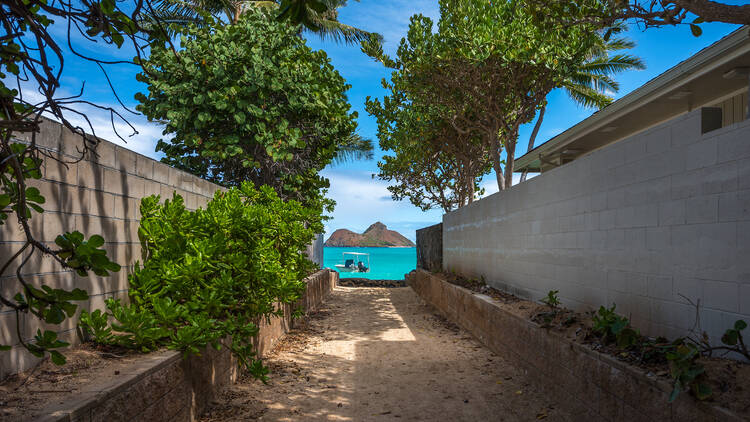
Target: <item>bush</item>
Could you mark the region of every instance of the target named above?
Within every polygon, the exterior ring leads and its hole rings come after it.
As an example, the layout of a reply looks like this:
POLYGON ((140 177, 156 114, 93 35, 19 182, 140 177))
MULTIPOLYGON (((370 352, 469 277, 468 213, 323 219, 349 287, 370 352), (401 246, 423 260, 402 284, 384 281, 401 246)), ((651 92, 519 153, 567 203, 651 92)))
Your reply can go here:
POLYGON ((283 202, 272 189, 265 186, 257 190, 248 182, 240 187, 217 193, 205 210, 190 211, 185 208, 183 198, 177 195, 161 204, 158 196, 144 198, 141 204, 142 219, 139 234, 144 262, 142 267, 137 263, 134 273, 130 277, 130 304, 123 304, 118 300, 108 300, 106 313, 84 313, 81 320, 81 333, 98 342, 136 349, 146 352, 165 346, 189 354, 196 354, 209 343, 218 349, 222 338, 231 337, 231 350, 241 365, 262 379, 267 371, 256 360, 251 341, 258 330, 258 319, 284 314, 280 304, 290 304, 299 299, 305 287, 302 281, 315 267, 301 252, 322 229, 322 207, 304 207, 296 201, 283 202))

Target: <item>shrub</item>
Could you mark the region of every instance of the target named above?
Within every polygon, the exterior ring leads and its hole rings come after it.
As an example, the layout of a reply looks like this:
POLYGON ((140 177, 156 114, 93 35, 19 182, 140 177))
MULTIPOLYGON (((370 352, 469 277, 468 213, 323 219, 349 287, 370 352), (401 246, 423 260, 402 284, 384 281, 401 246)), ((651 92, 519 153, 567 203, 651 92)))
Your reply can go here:
POLYGON ((265 186, 257 190, 248 182, 240 187, 217 193, 205 210, 190 211, 185 208, 183 198, 177 195, 161 204, 158 196, 144 198, 141 204, 142 219, 138 234, 142 245, 143 267, 138 264, 130 278, 129 305, 116 300, 107 301, 107 314, 84 313, 81 322, 81 331, 96 341, 140 350, 146 352, 165 346, 189 354, 196 354, 209 343, 218 349, 222 338, 231 337, 230 347, 240 364, 262 379, 267 372, 255 358, 251 340, 257 332, 259 319, 283 314, 282 304, 290 304, 299 299, 304 289, 303 279, 315 267, 301 252, 322 229, 322 207, 303 206, 295 201, 283 202, 271 188, 265 186), (112 320, 111 329, 103 322, 105 317, 112 320))

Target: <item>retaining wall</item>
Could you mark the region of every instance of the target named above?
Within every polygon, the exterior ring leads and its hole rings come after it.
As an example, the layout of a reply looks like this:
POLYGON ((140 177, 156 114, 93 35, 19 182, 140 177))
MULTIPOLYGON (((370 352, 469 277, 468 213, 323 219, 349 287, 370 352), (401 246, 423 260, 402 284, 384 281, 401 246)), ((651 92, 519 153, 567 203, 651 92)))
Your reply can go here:
MULTIPOLYGON (((237 376, 236 362, 226 347, 218 351, 208 346, 200 356, 192 356, 184 360, 179 352, 163 352, 146 355, 135 364, 123 370, 110 380, 97 380, 66 403, 49 407, 40 420, 46 422, 128 422, 132 421, 167 422, 191 422, 199 418, 211 402, 221 391, 223 387, 235 381, 237 376)), ((303 298, 295 306, 300 306, 307 312, 316 309, 337 284, 338 272, 325 269, 307 278, 307 289, 303 298)), ((286 333, 294 322, 290 318, 292 306, 285 306, 285 318, 273 318, 270 323, 262 322, 255 343, 261 356, 267 355, 274 343, 286 333)))
POLYGON ((491 350, 523 370, 535 387, 543 391, 569 414, 571 421, 738 421, 745 419, 726 410, 701 403, 683 393, 672 403, 668 402, 672 386, 665 381, 646 376, 643 372, 611 357, 570 341, 555 333, 541 328, 536 324, 504 310, 491 297, 473 292, 445 281, 422 270, 418 270, 407 275, 407 281, 417 294, 449 319, 464 328, 491 350))
POLYGON ((646 333, 674 338, 684 336, 695 323, 695 309, 685 298, 702 304, 700 324, 716 344, 724 331, 738 319, 750 320, 750 137, 750 120, 701 135, 701 110, 696 110, 632 137, 610 145, 518 185, 443 216, 444 269, 486 281, 489 285, 535 301, 551 290, 557 290, 565 306, 578 310, 596 309, 601 305, 616 303, 618 312, 627 316, 646 333))
POLYGON ((439 271, 443 265, 443 227, 441 223, 435 225, 423 228, 416 231, 417 268, 424 269, 430 271, 439 271))

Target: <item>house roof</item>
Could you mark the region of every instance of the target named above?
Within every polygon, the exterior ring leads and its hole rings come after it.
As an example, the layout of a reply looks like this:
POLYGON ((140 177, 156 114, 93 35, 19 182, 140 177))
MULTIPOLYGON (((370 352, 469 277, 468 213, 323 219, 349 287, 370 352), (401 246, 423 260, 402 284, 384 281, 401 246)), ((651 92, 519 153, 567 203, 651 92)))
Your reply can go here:
POLYGON ((515 160, 514 171, 540 171, 543 160, 553 157, 575 158, 682 114, 720 99, 748 87, 748 79, 728 79, 722 77, 726 71, 739 67, 750 67, 750 26, 744 26, 670 69, 582 121, 515 160))

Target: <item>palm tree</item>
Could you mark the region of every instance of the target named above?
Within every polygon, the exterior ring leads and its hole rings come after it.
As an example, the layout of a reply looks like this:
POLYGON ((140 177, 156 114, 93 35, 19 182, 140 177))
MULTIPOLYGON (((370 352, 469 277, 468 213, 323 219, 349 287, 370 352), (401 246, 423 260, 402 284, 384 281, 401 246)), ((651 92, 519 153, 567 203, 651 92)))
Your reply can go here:
POLYGON ((374 155, 373 152, 373 143, 371 139, 365 138, 357 134, 352 134, 340 143, 338 145, 338 150, 332 162, 333 165, 340 165, 347 162, 361 160, 372 160, 374 155))
POLYGON ((379 40, 380 36, 346 24, 339 22, 337 9, 346 5, 347 0, 161 0, 153 12, 160 21, 169 24, 186 25, 192 23, 200 25, 205 21, 205 14, 224 17, 229 24, 236 23, 242 14, 251 7, 259 7, 278 11, 277 19, 287 21, 294 25, 299 25, 325 39, 352 44, 368 40, 379 40))
MULTIPOLYGON (((636 44, 630 39, 619 37, 611 38, 611 36, 623 32, 626 28, 624 24, 618 24, 602 32, 597 44, 589 53, 588 59, 565 80, 560 87, 578 104, 588 108, 596 108, 600 109, 608 105, 615 99, 610 95, 619 91, 620 86, 612 77, 613 75, 627 70, 638 69, 644 69, 645 65, 640 58, 626 54, 617 54, 611 55, 611 53, 633 48, 636 44)), ((537 120, 530 136, 527 152, 532 150, 546 111, 546 104, 540 110, 537 120)), ((524 170, 520 180, 525 181, 529 170, 524 170)))

